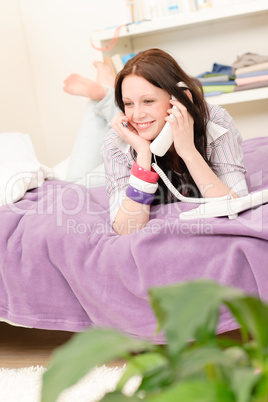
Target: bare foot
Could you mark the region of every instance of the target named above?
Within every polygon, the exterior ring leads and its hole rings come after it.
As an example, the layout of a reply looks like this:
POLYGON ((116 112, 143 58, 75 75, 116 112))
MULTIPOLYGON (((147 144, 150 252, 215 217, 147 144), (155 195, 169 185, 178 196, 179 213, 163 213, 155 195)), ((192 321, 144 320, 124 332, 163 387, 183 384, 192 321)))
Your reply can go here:
POLYGON ((77 95, 86 97, 98 101, 104 98, 107 92, 107 89, 103 87, 101 83, 93 81, 90 79, 85 77, 78 74, 72 74, 65 79, 64 84, 63 90, 68 93, 72 95, 77 95))
POLYGON ((110 87, 114 87, 115 77, 114 73, 112 71, 109 66, 104 63, 100 61, 94 61, 93 64, 96 67, 97 71, 97 82, 102 85, 110 87))

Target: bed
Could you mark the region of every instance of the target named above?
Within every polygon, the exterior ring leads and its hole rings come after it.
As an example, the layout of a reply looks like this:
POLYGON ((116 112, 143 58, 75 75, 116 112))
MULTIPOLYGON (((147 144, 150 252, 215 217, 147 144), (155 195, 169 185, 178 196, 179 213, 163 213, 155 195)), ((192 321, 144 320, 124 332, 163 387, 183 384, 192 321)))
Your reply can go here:
MULTIPOLYGON (((208 278, 223 284, 235 286, 250 294, 258 295, 265 302, 268 298, 268 204, 240 213, 237 219, 230 220, 226 217, 197 219, 183 221, 178 218, 180 212, 188 210, 197 205, 180 203, 152 207, 152 218, 144 229, 125 236, 119 236, 110 227, 108 201, 100 168, 96 175, 101 179, 94 182, 90 188, 60 180, 47 171, 36 187, 26 188, 22 198, 0 207, 1 230, 0 237, 0 319, 19 325, 43 329, 79 332, 93 326, 112 327, 131 335, 160 343, 166 342, 162 333, 155 336, 156 324, 153 313, 148 301, 148 288, 199 278, 208 278)), ((243 145, 249 190, 253 192, 268 187, 268 136, 244 141, 243 145)), ((222 309, 217 330, 220 334, 238 328, 228 311, 222 309)))

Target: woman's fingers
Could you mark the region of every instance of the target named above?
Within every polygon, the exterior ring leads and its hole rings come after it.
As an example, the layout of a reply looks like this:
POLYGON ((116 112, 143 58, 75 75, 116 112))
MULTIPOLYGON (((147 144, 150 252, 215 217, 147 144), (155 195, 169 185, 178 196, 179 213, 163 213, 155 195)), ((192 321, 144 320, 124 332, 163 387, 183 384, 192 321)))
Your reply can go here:
POLYGON ((168 114, 169 113, 174 115, 176 119, 178 124, 182 124, 182 122, 187 124, 187 123, 191 125, 193 123, 193 119, 192 117, 185 106, 180 102, 176 100, 170 100, 171 103, 174 107, 173 108, 168 110, 168 114))
POLYGON ((175 149, 178 154, 183 158, 184 155, 188 155, 194 148, 194 131, 193 124, 194 126, 194 121, 187 109, 183 104, 176 100, 172 100, 171 103, 175 107, 168 109, 169 116, 165 118, 170 124, 172 129, 175 149), (175 119, 171 116, 172 114, 175 118, 175 119))
POLYGON ((127 117, 122 113, 118 113, 111 121, 112 128, 114 126, 120 127, 120 123, 122 126, 124 121, 125 122, 127 123, 127 117))
POLYGON ((125 131, 128 127, 128 123, 127 125, 128 120, 126 116, 121 113, 118 113, 111 121, 111 125, 114 129, 120 136, 125 134, 125 131))
POLYGON ((111 120, 111 124, 112 128, 116 131, 118 135, 126 141, 126 142, 131 143, 131 139, 135 134, 135 137, 138 133, 137 132, 134 128, 128 121, 128 119, 123 113, 119 113, 111 120))

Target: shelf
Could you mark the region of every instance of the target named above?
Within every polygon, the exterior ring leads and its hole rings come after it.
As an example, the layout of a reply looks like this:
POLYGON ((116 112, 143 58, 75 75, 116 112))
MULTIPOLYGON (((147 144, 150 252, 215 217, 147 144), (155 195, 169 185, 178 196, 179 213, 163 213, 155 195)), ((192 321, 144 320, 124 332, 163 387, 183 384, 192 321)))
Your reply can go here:
MULTIPOLYGON (((244 4, 215 8, 209 8, 201 11, 177 14, 175 15, 158 19, 131 24, 126 26, 122 26, 119 37, 129 37, 138 35, 142 35, 171 30, 188 27, 195 25, 205 24, 211 22, 215 22, 226 19, 232 19, 237 17, 241 17, 249 15, 256 15, 268 11, 268 0, 255 0, 244 4)), ((112 39, 114 36, 115 28, 108 28, 101 31, 95 32, 93 36, 93 41, 106 41, 112 39)))
POLYGON ((206 101, 211 104, 223 105, 234 104, 252 101, 268 99, 268 87, 263 87, 265 88, 259 88, 248 90, 241 91, 230 93, 214 96, 210 96, 206 97, 206 101))
MULTIPOLYGON (((159 34, 166 32, 174 32, 186 28, 192 28, 227 21, 231 21, 240 18, 248 18, 250 24, 251 20, 249 18, 256 16, 263 16, 268 17, 268 0, 253 0, 243 4, 236 4, 227 6, 207 8, 197 12, 182 13, 149 21, 145 21, 122 26, 120 30, 119 37, 116 47, 116 52, 124 54, 133 52, 133 43, 135 37, 148 35, 159 34)), ((253 101, 263 100, 268 99, 268 87, 235 92, 206 98, 208 103, 221 105, 236 104, 253 101)), ((94 33, 92 38, 94 42, 98 42, 104 48, 107 42, 114 38, 116 26, 102 30, 94 33)))

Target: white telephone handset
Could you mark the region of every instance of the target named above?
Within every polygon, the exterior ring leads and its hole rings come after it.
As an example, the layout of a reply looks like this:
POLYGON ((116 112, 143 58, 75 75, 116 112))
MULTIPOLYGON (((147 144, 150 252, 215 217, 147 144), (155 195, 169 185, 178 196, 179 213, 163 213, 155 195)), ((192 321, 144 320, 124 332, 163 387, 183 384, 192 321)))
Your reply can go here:
MULTIPOLYGON (((150 149, 152 153, 158 156, 163 156, 168 150, 172 144, 173 142, 173 136, 171 126, 169 122, 166 122, 163 128, 157 137, 152 141, 150 145, 150 149)), ((169 115, 174 118, 176 121, 176 119, 173 114, 169 115)), ((174 109, 178 109, 174 106, 173 107, 174 109)), ((173 97, 172 95, 172 99, 176 99, 173 97)))
MULTIPOLYGON (((151 142, 150 147, 151 152, 155 155, 160 156, 164 156, 172 144, 173 142, 173 138, 171 126, 169 122, 166 122, 163 128, 159 134, 155 139, 155 140, 151 142)), ((177 83, 177 86, 183 88, 190 88, 182 81, 181 81, 177 83)), ((175 100, 177 99, 173 96, 172 95, 171 99, 175 100)), ((175 116, 173 114, 169 115, 174 118, 176 120, 175 116)), ((177 110, 176 105, 172 107, 177 110)))

